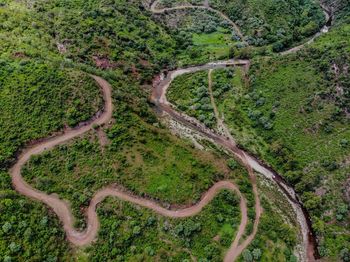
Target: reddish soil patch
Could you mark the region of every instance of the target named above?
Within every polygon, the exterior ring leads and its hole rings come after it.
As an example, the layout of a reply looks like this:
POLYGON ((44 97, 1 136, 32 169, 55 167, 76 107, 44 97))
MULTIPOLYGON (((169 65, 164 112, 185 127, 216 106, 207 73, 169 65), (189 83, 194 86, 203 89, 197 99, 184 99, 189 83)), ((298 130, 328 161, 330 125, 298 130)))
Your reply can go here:
POLYGON ((134 63, 133 65, 132 63, 131 68, 132 74, 136 79, 140 79, 140 75, 134 63))
POLYGON ((103 129, 101 128, 100 127, 97 131, 97 135, 99 140, 99 142, 102 148, 104 148, 107 144, 108 146, 109 141, 107 136, 103 129))
POLYGON ((214 241, 219 242, 221 238, 220 239, 220 235, 216 235, 213 239, 214 241))
POLYGON ((18 58, 27 58, 27 54, 26 56, 23 52, 15 52, 13 55, 13 57, 18 58))
POLYGON ((146 60, 141 59, 140 61, 139 59, 139 63, 144 67, 150 67, 151 66, 150 62, 149 62, 146 60))
POLYGON ((96 55, 92 57, 95 63, 95 64, 98 68, 105 69, 113 69, 117 67, 118 65, 117 63, 113 62, 112 62, 107 58, 96 55))
POLYGON ((344 188, 344 195, 346 200, 350 203, 350 177, 346 182, 344 188))

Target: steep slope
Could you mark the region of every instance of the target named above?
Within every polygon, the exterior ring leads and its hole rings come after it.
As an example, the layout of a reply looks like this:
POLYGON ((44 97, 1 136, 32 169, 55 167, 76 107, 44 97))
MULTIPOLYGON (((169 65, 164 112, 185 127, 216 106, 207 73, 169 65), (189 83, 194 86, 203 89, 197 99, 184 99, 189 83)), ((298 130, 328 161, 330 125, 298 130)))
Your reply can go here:
POLYGON ((242 146, 257 154, 287 178, 295 187, 306 207, 311 213, 314 229, 317 233, 320 244, 319 249, 321 255, 333 259, 346 258, 349 246, 349 173, 350 169, 348 160, 350 151, 349 106, 350 77, 348 71, 350 47, 350 27, 345 21, 347 15, 342 12, 342 18, 338 17, 336 24, 331 31, 318 39, 311 45, 299 52, 285 57, 265 58, 256 59, 253 63, 250 72, 250 87, 232 101, 230 105, 224 108, 225 119, 229 125, 233 134, 242 146))

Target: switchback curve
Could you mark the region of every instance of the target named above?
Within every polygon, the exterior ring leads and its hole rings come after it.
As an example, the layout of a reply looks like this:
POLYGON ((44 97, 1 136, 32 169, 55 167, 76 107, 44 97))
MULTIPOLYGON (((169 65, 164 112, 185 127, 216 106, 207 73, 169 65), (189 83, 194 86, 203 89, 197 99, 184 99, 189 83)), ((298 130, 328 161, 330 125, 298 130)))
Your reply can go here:
POLYGON ((64 143, 93 129, 93 125, 102 125, 107 123, 111 120, 113 111, 112 96, 112 89, 108 82, 101 78, 96 76, 92 76, 96 81, 102 90, 104 101, 104 110, 102 114, 90 121, 81 125, 77 128, 67 130, 62 134, 37 143, 37 144, 24 150, 19 156, 16 162, 10 170, 13 186, 18 193, 44 203, 54 211, 61 221, 68 240, 73 244, 77 246, 82 246, 89 245, 96 238, 99 227, 99 220, 96 211, 97 205, 109 196, 113 196, 125 201, 150 209, 156 213, 167 217, 178 218, 190 217, 200 213, 203 208, 210 203, 213 198, 222 190, 226 189, 236 193, 240 199, 241 221, 236 235, 225 257, 225 261, 233 261, 241 252, 238 244, 244 233, 248 220, 246 200, 236 185, 229 181, 221 181, 216 183, 206 192, 198 203, 188 208, 173 210, 166 209, 162 207, 154 201, 136 196, 119 188, 110 186, 97 191, 90 202, 86 215, 87 223, 87 228, 83 231, 77 231, 74 227, 74 218, 69 203, 60 199, 54 195, 49 195, 33 188, 25 181, 21 175, 21 169, 33 155, 37 155, 51 149, 60 144, 64 143))

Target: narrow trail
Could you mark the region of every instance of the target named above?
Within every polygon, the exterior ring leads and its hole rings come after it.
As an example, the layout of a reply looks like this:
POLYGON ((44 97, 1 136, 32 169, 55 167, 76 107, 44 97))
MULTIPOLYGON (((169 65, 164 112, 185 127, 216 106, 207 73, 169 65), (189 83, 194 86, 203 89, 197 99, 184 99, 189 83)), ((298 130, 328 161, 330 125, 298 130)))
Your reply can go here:
POLYGON ((220 117, 219 114, 215 101, 213 94, 212 85, 213 85, 212 81, 212 77, 213 69, 209 69, 208 74, 208 89, 211 102, 211 104, 213 108, 215 117, 217 121, 217 125, 219 128, 219 121, 220 117))
MULTIPOLYGON (((246 156, 244 154, 240 154, 240 158, 243 164, 247 169, 252 183, 253 191, 255 199, 255 204, 256 216, 254 222, 253 228, 253 232, 244 240, 242 244, 239 244, 239 240, 237 237, 232 244, 231 248, 226 255, 231 260, 224 260, 227 261, 234 261, 243 251, 251 242, 254 239, 257 232, 261 214, 262 214, 262 208, 258 194, 258 190, 256 182, 256 178, 253 170, 246 160, 246 156)), ((237 146, 231 134, 228 129, 223 120, 220 116, 213 94, 212 86, 213 86, 212 78, 212 74, 214 69, 210 68, 208 72, 208 88, 212 106, 214 111, 215 116, 217 120, 217 126, 218 130, 222 130, 224 134, 229 140, 232 145, 237 146)), ((238 232, 243 235, 245 228, 242 228, 242 232, 238 232)))
POLYGON ((92 76, 101 88, 105 104, 103 113, 89 122, 82 124, 78 128, 66 130, 62 135, 50 138, 24 150, 19 156, 17 161, 10 170, 13 186, 17 192, 28 197, 44 203, 51 208, 57 215, 61 221, 68 240, 73 244, 79 246, 83 246, 91 244, 95 239, 97 235, 99 227, 99 220, 96 211, 97 205, 103 201, 106 197, 113 196, 125 201, 150 209, 160 215, 173 218, 181 218, 190 217, 200 213, 205 206, 208 205, 217 194, 224 189, 229 190, 239 195, 240 201, 241 221, 235 238, 225 258, 225 261, 233 261, 233 257, 239 248, 238 244, 244 233, 248 221, 247 202, 236 185, 229 181, 221 181, 214 184, 208 191, 204 193, 200 201, 196 204, 190 207, 175 210, 171 210, 164 208, 154 201, 136 196, 119 188, 110 186, 97 191, 92 198, 86 213, 87 226, 85 231, 77 231, 74 227, 74 218, 69 203, 60 199, 54 195, 49 195, 32 187, 25 181, 21 175, 21 170, 32 155, 37 155, 58 145, 64 143, 93 129, 94 124, 102 125, 107 123, 111 120, 113 111, 112 96, 112 89, 108 82, 97 76, 92 76))
POLYGON ((213 84, 212 79, 212 74, 214 69, 209 69, 208 74, 208 88, 211 102, 214 112, 215 117, 217 121, 217 129, 221 132, 227 137, 231 140, 232 143, 236 145, 235 141, 231 134, 231 133, 228 128, 224 122, 224 117, 223 112, 221 116, 217 107, 214 96, 213 97, 213 92, 212 88, 213 84))
POLYGON ((228 22, 234 29, 236 33, 241 39, 243 42, 244 40, 244 36, 241 31, 237 24, 233 21, 226 15, 222 12, 209 6, 209 2, 205 1, 203 5, 183 5, 167 8, 162 8, 158 9, 157 6, 159 4, 159 0, 155 0, 151 5, 151 12, 155 14, 160 14, 164 13, 168 11, 180 10, 189 9, 205 9, 217 14, 218 15, 228 22))

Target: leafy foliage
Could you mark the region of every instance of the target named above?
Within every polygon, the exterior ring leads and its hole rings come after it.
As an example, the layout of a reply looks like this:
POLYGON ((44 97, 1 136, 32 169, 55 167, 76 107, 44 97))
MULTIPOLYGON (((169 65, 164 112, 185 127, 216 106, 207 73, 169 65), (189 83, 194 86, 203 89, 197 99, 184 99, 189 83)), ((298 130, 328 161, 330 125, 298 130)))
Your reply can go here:
POLYGON ((344 65, 349 63, 349 25, 342 25, 316 40, 314 44, 299 53, 285 57, 276 57, 272 59, 256 59, 250 71, 250 88, 231 101, 229 107, 232 111, 226 118, 239 142, 248 149, 259 155, 294 184, 297 191, 301 196, 305 206, 310 212, 314 222, 313 226, 321 241, 320 252, 322 256, 338 257, 340 251, 349 245, 349 240, 347 232, 348 225, 345 217, 349 215, 346 200, 346 183, 349 172, 347 142, 350 138, 349 121, 348 113, 349 109, 348 91, 349 73, 344 69, 344 65))
POLYGON ((213 127, 215 123, 215 118, 214 113, 209 94, 208 85, 208 71, 202 71, 197 73, 191 73, 182 75, 174 79, 169 89, 168 95, 169 101, 175 104, 180 110, 185 111, 189 115, 195 117, 209 127, 213 127))
POLYGON ((225 250, 230 246, 236 229, 240 221, 239 207, 237 197, 228 191, 223 191, 207 206, 203 210, 200 214, 190 218, 180 219, 171 219, 162 217, 142 208, 136 208, 128 203, 123 203, 114 199, 109 199, 99 208, 98 212, 101 219, 101 229, 97 243, 93 246, 89 248, 90 260, 99 262, 102 258, 126 260, 139 260, 148 261, 161 260, 182 261, 188 259, 192 256, 196 257, 200 260, 221 261, 225 250))
MULTIPOLYGON (((80 207, 86 206, 93 193, 102 187, 112 183, 117 183, 140 195, 144 194, 167 203, 190 203, 199 199, 202 192, 206 190, 213 182, 232 175, 246 174, 244 170, 239 165, 233 172, 227 167, 225 159, 220 160, 217 156, 195 150, 189 145, 171 135, 165 130, 154 127, 159 124, 147 105, 141 90, 131 84, 124 83, 129 89, 125 90, 122 82, 113 84, 116 86, 114 103, 118 105, 114 111, 115 123, 105 130, 109 141, 106 148, 101 148, 96 136, 96 129, 83 139, 78 139, 68 145, 60 146, 51 151, 35 157, 30 162, 22 171, 23 176, 38 189, 50 193, 55 192, 72 202, 75 214, 81 217, 80 207)), ((84 226, 80 220, 79 225, 84 226)))
POLYGON ((315 2, 307 0, 308 1, 287 0, 281 1, 267 0, 250 0, 246 1, 238 0, 231 1, 223 0, 209 0, 211 6, 224 12, 241 27, 247 37, 247 42, 253 45, 262 46, 274 43, 280 45, 285 48, 317 32, 321 26, 325 23, 323 14, 319 6, 315 2))
POLYGON ((139 6, 135 3, 130 3, 125 0, 109 0, 99 1, 91 0, 87 1, 83 0, 77 0, 71 1, 65 0, 45 1, 39 0, 34 3, 33 8, 33 12, 40 20, 47 21, 43 26, 43 30, 48 31, 52 38, 64 46, 63 56, 76 62, 87 64, 100 68, 114 70, 119 70, 125 73, 131 74, 136 78, 144 77, 146 79, 152 77, 154 68, 162 68, 169 63, 175 48, 175 42, 165 31, 141 11, 139 6))
POLYGON ((57 218, 42 205, 20 196, 12 190, 11 191, 9 177, 1 171, 0 176, 0 259, 3 261, 26 261, 30 260, 47 261, 68 260, 71 253, 71 250, 67 243, 63 232, 57 218))
POLYGON ((13 157, 15 152, 22 146, 29 141, 47 136, 51 133, 60 129, 65 125, 74 126, 78 123, 89 119, 97 112, 102 103, 99 88, 91 77, 86 74, 72 70, 63 70, 49 63, 36 62, 32 60, 0 60, 0 136, 0 165, 3 166, 13 157))

